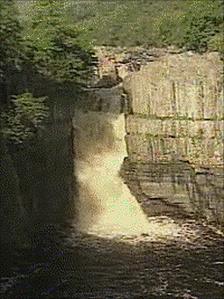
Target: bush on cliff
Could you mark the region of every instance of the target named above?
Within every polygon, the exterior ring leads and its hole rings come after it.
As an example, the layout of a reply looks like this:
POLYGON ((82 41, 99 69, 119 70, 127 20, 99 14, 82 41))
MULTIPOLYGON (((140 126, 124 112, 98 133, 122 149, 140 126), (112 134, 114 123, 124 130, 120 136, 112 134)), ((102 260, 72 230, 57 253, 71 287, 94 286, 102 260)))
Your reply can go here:
POLYGON ((22 33, 22 28, 17 18, 15 17, 18 13, 15 6, 13 2, 9 0, 0 0, 0 96, 1 94, 0 101, 0 105, 7 101, 7 88, 6 86, 9 79, 9 72, 17 70, 21 68, 22 61, 24 56, 24 49, 22 33))
POLYGON ((39 128, 43 118, 47 118, 46 111, 49 104, 46 97, 44 102, 42 98, 33 96, 29 89, 32 84, 26 81, 32 81, 34 75, 54 84, 69 83, 75 84, 76 87, 85 84, 91 74, 94 57, 90 46, 84 40, 79 38, 80 32, 78 26, 67 22, 66 19, 65 10, 67 1, 53 0, 43 0, 26 2, 20 1, 24 9, 28 4, 27 17, 18 14, 14 0, 0 0, 0 94, 1 98, 0 109, 1 107, 0 115, 3 126, 3 136, 17 143, 19 143, 29 137, 39 128), (23 87, 22 94, 11 97, 15 93, 12 87, 13 77, 17 81, 16 88, 20 82, 23 87), (23 80, 23 73, 27 79, 23 80))
POLYGON ((26 93, 12 97, 10 104, 6 111, 2 112, 1 117, 1 128, 0 132, 4 139, 15 144, 19 144, 32 137, 42 126, 44 122, 48 116, 48 109, 45 104, 47 98, 43 97, 35 98, 31 93, 27 92, 26 93))
POLYGON ((17 11, 12 1, 6 0, 0 0, 0 78, 3 77, 9 65, 17 65, 20 60, 22 53, 22 36, 21 27, 19 21, 15 17, 17 11))
POLYGON ((210 49, 217 50, 221 52, 221 47, 220 49, 219 43, 215 43, 215 39, 217 41, 218 37, 222 35, 223 37, 223 9, 224 9, 222 1, 198 0, 193 2, 186 14, 184 22, 186 29, 182 46, 184 46, 188 49, 193 50, 200 52, 208 51, 206 50, 210 49))

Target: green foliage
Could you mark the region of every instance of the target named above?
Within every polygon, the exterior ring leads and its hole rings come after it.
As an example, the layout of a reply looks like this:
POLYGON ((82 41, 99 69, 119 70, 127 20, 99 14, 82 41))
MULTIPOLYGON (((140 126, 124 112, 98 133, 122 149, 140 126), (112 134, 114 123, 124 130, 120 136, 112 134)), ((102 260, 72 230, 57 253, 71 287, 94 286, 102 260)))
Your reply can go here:
MULTIPOLYGON (((216 51, 220 49, 220 43, 212 42, 214 36, 223 34, 223 13, 224 7, 223 0, 135 0, 131 1, 127 0, 106 1, 98 0, 87 1, 67 0, 58 1, 54 0, 41 0, 40 3, 45 1, 44 13, 39 10, 45 18, 42 29, 47 28, 48 13, 49 9, 46 3, 51 3, 52 10, 57 11, 64 28, 70 25, 74 28, 83 28, 77 33, 78 40, 86 40, 95 45, 122 46, 136 46, 140 45, 145 46, 162 47, 171 45, 201 52, 211 49, 216 51)), ((30 18, 39 20, 41 16, 33 17, 34 11, 38 11, 37 6, 40 6, 38 1, 34 10, 30 5, 29 13, 30 18)), ((54 14, 54 25, 56 25, 58 16, 54 14)), ((27 26, 27 32, 30 31, 30 26, 27 26)), ((44 43, 45 38, 41 38, 41 42, 44 43)), ((28 19, 28 17, 23 16, 23 19, 28 19)))
MULTIPOLYGON (((13 0, 0 0, 0 78, 4 79, 5 85, 10 79, 8 70, 21 69, 25 71, 24 64, 30 66, 48 80, 63 83, 69 82, 81 84, 85 83, 91 73, 91 68, 94 62, 91 44, 100 45, 125 46, 149 46, 162 47, 172 45, 195 51, 202 52, 207 50, 223 52, 223 0, 174 0, 170 1, 164 0, 141 0, 135 1, 123 0, 111 1, 95 0, 89 1, 61 0, 16 1, 22 15, 18 15, 13 0)), ((35 99, 30 92, 13 98, 11 106, 7 108, 7 112, 2 113, 2 121, 4 125, 4 136, 16 142, 20 142, 31 136, 35 132, 47 115, 47 111, 42 98, 35 99)))
POLYGON ((216 51, 218 50, 221 55, 222 59, 224 59, 224 39, 223 34, 224 33, 220 32, 218 33, 211 38, 208 44, 208 49, 211 51, 216 51))
POLYGON ((45 105, 46 97, 35 98, 31 93, 27 92, 20 95, 12 96, 11 104, 6 111, 1 113, 1 133, 5 139, 9 141, 17 144, 21 143, 29 138, 33 137, 37 130, 41 128, 45 120, 48 116, 48 109, 45 105))
POLYGON ((8 69, 13 67, 18 69, 21 65, 23 49, 22 40, 21 27, 17 19, 16 20, 17 11, 14 5, 13 1, 7 0, 0 0, 0 79, 5 79, 5 76, 8 69))
MULTIPOLYGON (((12 92, 8 87, 14 71, 18 70, 24 73, 32 69, 32 73, 35 73, 56 84, 59 83, 72 82, 80 85, 85 83, 91 73, 91 69, 93 62, 93 54, 89 45, 84 39, 80 39, 80 30, 77 25, 67 22, 66 10, 67 12, 68 1, 53 0, 23 1, 16 2, 18 6, 23 8, 27 14, 26 16, 19 15, 16 9, 14 0, 0 0, 0 83, 4 90, 1 90, 2 99, 0 108, 5 111, 1 113, 2 136, 11 142, 20 143, 33 136, 42 125, 48 113, 46 97, 36 98, 29 92, 24 93, 18 96, 13 96, 10 104, 5 106, 12 92)), ((27 86, 23 86, 24 91, 27 86)))
MULTIPOLYGON (((223 34, 222 26, 223 22, 223 5, 221 1, 201 0, 195 0, 190 7, 185 19, 187 29, 185 33, 183 46, 184 45, 187 49, 194 50, 199 52, 203 52, 208 50, 210 42, 216 34, 223 34)), ((214 47, 214 50, 219 50, 219 48, 214 47)))
MULTIPOLYGON (((123 46, 139 46, 137 45, 147 46, 162 47, 172 45, 195 51, 202 52, 210 49, 209 44, 216 34, 223 35, 223 1, 219 0, 150 0, 146 1, 142 0, 128 1, 130 0, 104 1, 95 0, 91 1, 75 1, 71 0, 69 10, 67 16, 70 21, 78 24, 86 29, 83 33, 84 37, 90 40, 93 40, 96 45, 123 46)), ((219 50, 220 46, 213 42, 213 50, 219 50)))
POLYGON ((75 25, 67 23, 66 14, 67 1, 51 0, 41 0, 31 5, 31 12, 32 18, 29 19, 28 24, 28 31, 26 31, 26 37, 29 47, 28 55, 34 66, 36 67, 37 71, 46 77, 53 79, 60 82, 76 82, 81 83, 88 78, 90 72, 93 59, 93 54, 90 48, 90 46, 79 40, 80 31, 75 25))

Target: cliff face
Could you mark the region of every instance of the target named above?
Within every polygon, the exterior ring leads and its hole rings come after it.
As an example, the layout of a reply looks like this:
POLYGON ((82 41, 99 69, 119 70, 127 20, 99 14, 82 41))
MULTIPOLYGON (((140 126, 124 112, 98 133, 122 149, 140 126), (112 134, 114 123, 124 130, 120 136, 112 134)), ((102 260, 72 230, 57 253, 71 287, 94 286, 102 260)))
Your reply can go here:
POLYGON ((160 198, 170 204, 180 205, 189 213, 195 213, 212 222, 219 224, 224 224, 223 163, 223 138, 224 126, 223 105, 222 64, 217 54, 213 53, 202 55, 198 55, 190 53, 172 55, 167 54, 143 67, 141 70, 126 77, 123 84, 129 100, 129 106, 126 118, 126 138, 128 150, 128 159, 125 166, 128 179, 138 183, 139 194, 143 194, 149 198, 160 198))
POLYGON ((172 49, 167 50, 159 49, 146 50, 142 49, 123 50, 119 49, 112 50, 100 49, 98 53, 99 61, 99 76, 106 92, 101 89, 91 94, 92 103, 102 103, 93 110, 110 111, 110 106, 116 105, 118 114, 120 109, 126 112, 126 140, 128 156, 124 163, 123 172, 126 181, 139 200, 145 200, 151 204, 151 214, 161 212, 161 202, 173 207, 181 207, 181 210, 220 226, 224 225, 224 197, 223 186, 224 182, 223 165, 223 137, 224 127, 222 63, 217 53, 204 54, 180 53, 172 49), (117 91, 116 97, 112 97, 115 89, 117 91), (123 104, 118 106, 119 100, 123 104), (107 110, 106 103, 110 103, 107 110), (109 101, 108 94, 112 95, 109 101), (121 93, 124 87, 124 94, 121 93))
POLYGON ((138 72, 131 75, 124 80, 124 86, 129 96, 132 115, 127 115, 127 141, 129 152, 129 158, 132 160, 163 161, 184 160, 196 166, 221 166, 223 162, 223 93, 221 72, 222 70, 222 65, 216 54, 200 55, 178 54, 180 55, 168 55, 144 67, 138 72))

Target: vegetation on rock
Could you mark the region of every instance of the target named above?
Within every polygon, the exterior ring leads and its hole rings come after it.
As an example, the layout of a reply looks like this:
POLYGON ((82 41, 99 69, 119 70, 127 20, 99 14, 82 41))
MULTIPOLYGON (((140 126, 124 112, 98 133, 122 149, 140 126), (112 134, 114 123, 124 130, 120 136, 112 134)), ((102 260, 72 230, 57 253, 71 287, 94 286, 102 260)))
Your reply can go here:
POLYGON ((3 137, 8 138, 12 141, 19 143, 28 138, 32 137, 34 132, 41 128, 41 123, 47 116, 47 110, 48 102, 47 98, 34 96, 30 90, 27 82, 23 83, 23 93, 12 97, 16 93, 10 88, 10 84, 17 73, 17 79, 25 73, 27 77, 37 75, 47 81, 53 81, 56 83, 72 83, 79 86, 86 83, 91 73, 91 69, 94 60, 93 53, 89 45, 79 38, 80 34, 80 30, 78 26, 67 22, 66 19, 65 9, 61 9, 63 3, 65 8, 66 1, 62 2, 58 0, 46 0, 23 2, 24 8, 28 4, 31 12, 28 17, 18 17, 16 2, 12 0, 0 0, 0 76, 1 98, 1 119, 2 127, 1 132, 3 137))
POLYGON ((45 104, 47 97, 34 98, 32 94, 27 92, 27 93, 22 94, 12 97, 10 104, 7 111, 2 113, 1 118, 2 135, 6 139, 17 144, 22 142, 27 139, 33 136, 42 125, 43 121, 48 117, 48 109, 45 104))
POLYGON ((15 6, 13 2, 9 0, 0 0, 0 83, 3 83, 7 76, 9 69, 19 68, 21 63, 22 55, 23 51, 23 47, 22 28, 17 18, 15 17, 18 13, 15 6))

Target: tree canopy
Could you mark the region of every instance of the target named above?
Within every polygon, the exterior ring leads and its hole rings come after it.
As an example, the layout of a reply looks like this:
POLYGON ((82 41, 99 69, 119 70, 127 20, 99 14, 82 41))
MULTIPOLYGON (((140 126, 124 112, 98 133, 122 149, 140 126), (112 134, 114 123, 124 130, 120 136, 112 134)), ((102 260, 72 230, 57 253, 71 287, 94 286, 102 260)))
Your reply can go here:
POLYGON ((25 37, 30 49, 29 56, 33 64, 40 73, 44 76, 51 78, 60 82, 64 82, 75 81, 80 83, 86 80, 90 72, 91 66, 93 59, 93 53, 89 45, 79 38, 81 31, 76 24, 68 23, 66 16, 66 5, 67 1, 51 0, 42 0, 33 3, 31 7, 32 13, 32 18, 29 18, 27 24, 29 29, 25 31, 25 37))
POLYGON ((35 97, 29 90, 29 85, 23 87, 24 93, 13 95, 9 87, 14 72, 16 71, 21 74, 25 73, 30 69, 37 74, 46 80, 52 80, 57 83, 63 83, 70 82, 80 86, 85 85, 90 75, 94 59, 92 48, 80 38, 80 30, 76 24, 67 23, 65 11, 67 1, 53 0, 48 0, 30 1, 29 5, 30 13, 27 18, 20 17, 18 13, 15 1, 11 0, 0 0, 0 63, 1 111, 1 135, 7 139, 16 143, 20 143, 34 135, 43 122, 48 116, 48 101, 47 97, 35 97), (6 92, 1 92, 4 88, 6 92))
POLYGON ((22 28, 17 18, 15 17, 18 13, 13 1, 9 0, 0 0, 0 80, 4 80, 6 76, 8 68, 19 68, 21 63, 22 56, 23 50, 23 45, 22 28))

